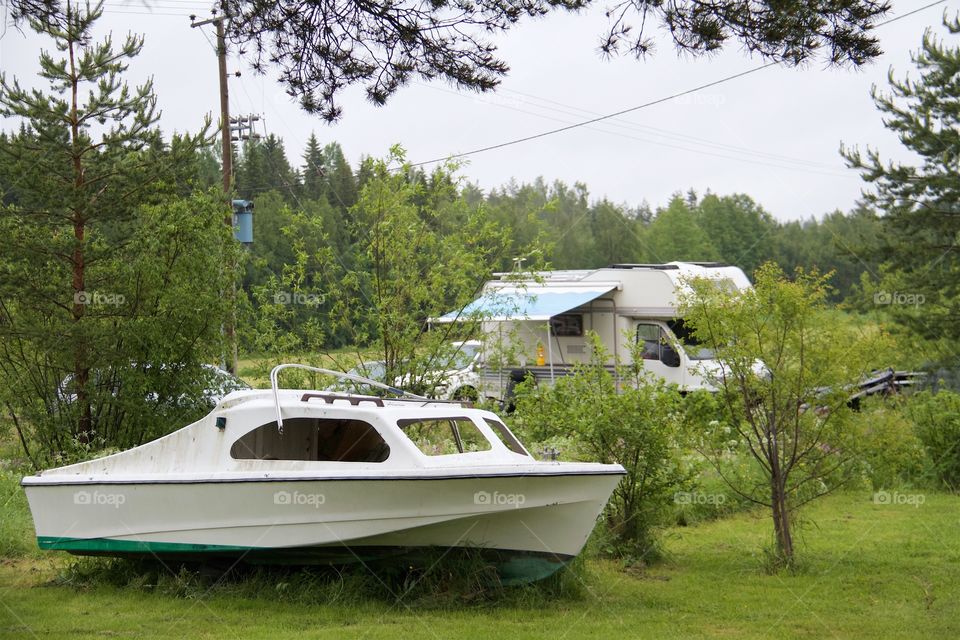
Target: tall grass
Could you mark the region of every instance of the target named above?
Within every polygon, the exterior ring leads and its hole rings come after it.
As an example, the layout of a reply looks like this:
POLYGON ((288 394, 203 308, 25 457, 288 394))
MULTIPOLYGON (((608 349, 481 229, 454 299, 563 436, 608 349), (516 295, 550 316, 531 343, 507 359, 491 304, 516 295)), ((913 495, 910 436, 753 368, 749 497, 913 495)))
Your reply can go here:
POLYGON ((464 549, 451 552, 428 550, 409 560, 335 566, 272 566, 192 564, 174 564, 153 560, 136 560, 116 558, 78 558, 62 569, 55 580, 56 584, 82 590, 110 587, 189 599, 215 595, 311 605, 402 604, 406 607, 422 609, 461 609, 465 607, 514 606, 533 606, 549 602, 578 600, 583 597, 587 578, 585 564, 578 560, 545 580, 524 585, 506 586, 500 581, 495 567, 478 551, 464 549))
POLYGON ((7 469, 0 469, 0 557, 21 557, 35 552, 39 553, 35 543, 33 526, 25 493, 20 486, 20 479, 23 475, 19 472, 7 469))

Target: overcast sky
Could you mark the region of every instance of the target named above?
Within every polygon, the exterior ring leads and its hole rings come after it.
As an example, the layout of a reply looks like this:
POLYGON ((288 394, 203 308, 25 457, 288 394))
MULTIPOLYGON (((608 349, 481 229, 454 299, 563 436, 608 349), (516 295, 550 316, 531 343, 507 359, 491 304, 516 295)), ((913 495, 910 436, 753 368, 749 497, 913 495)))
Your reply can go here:
MULTIPOLYGON (((803 218, 853 208, 863 184, 856 172, 846 169, 838 151, 841 142, 878 147, 886 157, 906 158, 895 137, 884 129, 869 94, 872 83, 885 87, 887 70, 892 67, 898 76, 913 70, 909 54, 918 49, 925 27, 944 35, 942 11, 957 12, 960 1, 952 0, 877 29, 885 55, 860 70, 826 68, 820 61, 798 69, 774 67, 610 121, 472 156, 462 174, 485 190, 537 178, 586 183, 594 200, 603 197, 635 207, 645 201, 653 207, 664 206, 673 192, 690 190, 749 194, 779 220, 803 218)), ((601 6, 585 14, 558 14, 527 23, 495 39, 512 70, 496 94, 461 93, 444 83, 414 83, 400 90, 383 108, 366 103, 359 88, 343 94, 344 117, 332 126, 300 111, 271 76, 257 76, 238 59, 229 64, 244 75, 230 80, 231 113, 262 115, 261 131, 283 137, 291 163, 299 164, 305 140, 313 130, 322 142, 339 141, 352 164, 364 155, 384 156, 391 144, 402 143, 412 162, 434 159, 537 133, 631 107, 759 66, 764 61, 747 56, 736 44, 709 60, 679 57, 665 38, 649 60, 603 59, 596 49, 606 21, 601 6)), ((116 38, 130 30, 147 36, 143 54, 132 63, 130 77, 136 82, 153 75, 165 131, 198 129, 205 114, 220 110, 212 26, 191 30, 188 14, 208 15, 208 3, 191 0, 153 0, 151 10, 136 0, 107 0, 107 12, 99 25, 101 34, 111 30, 116 38)), ((8 26, 0 40, 0 69, 27 85, 35 84, 38 50, 52 46, 35 35, 8 26)), ((928 4, 933 0, 895 0, 890 18, 928 4)))

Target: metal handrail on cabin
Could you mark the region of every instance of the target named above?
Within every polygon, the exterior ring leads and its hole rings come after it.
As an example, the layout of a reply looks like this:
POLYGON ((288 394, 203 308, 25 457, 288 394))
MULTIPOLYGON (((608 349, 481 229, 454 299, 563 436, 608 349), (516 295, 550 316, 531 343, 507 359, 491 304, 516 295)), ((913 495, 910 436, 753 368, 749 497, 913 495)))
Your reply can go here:
POLYGON ((294 363, 280 364, 273 368, 270 375, 271 386, 273 391, 277 418, 278 429, 282 434, 283 426, 279 396, 278 375, 281 370, 289 368, 297 368, 327 375, 337 378, 350 380, 383 389, 393 394, 414 400, 429 402, 437 402, 428 398, 357 375, 306 365, 294 363))

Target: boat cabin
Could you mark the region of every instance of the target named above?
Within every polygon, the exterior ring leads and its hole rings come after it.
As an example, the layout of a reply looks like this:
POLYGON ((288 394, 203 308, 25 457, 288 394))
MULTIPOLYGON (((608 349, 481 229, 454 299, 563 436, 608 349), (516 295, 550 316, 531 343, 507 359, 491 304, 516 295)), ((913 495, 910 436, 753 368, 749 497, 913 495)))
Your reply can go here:
POLYGON ((94 474, 195 473, 306 472, 369 469, 403 469, 535 462, 533 458, 496 414, 470 407, 468 403, 435 401, 424 399, 386 399, 370 396, 284 390, 243 390, 228 394, 212 412, 199 421, 159 439, 119 454, 43 472, 47 474, 94 474))

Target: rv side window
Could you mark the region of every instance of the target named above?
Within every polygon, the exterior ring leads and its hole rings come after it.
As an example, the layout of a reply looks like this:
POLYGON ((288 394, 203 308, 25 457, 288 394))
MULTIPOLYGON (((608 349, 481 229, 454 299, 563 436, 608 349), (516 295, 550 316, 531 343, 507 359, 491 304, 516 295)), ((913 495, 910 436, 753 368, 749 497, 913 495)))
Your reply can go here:
POLYGON ((646 360, 660 360, 661 336, 661 330, 658 324, 637 324, 637 342, 642 345, 641 357, 646 360))
POLYGON ((504 424, 494 420, 484 418, 484 422, 488 425, 501 441, 510 451, 523 455, 530 455, 516 438, 507 428, 504 424))
POLYGON ((484 451, 492 449, 491 444, 470 419, 465 417, 453 417, 433 419, 399 419, 398 424, 408 438, 426 455, 443 455, 484 451))
POLYGON ((579 314, 562 314, 551 317, 550 321, 552 335, 559 337, 579 337, 583 336, 583 315, 579 314))
POLYGON ((377 463, 385 461, 389 455, 389 447, 372 425, 359 420, 310 418, 293 418, 284 420, 282 435, 278 430, 276 422, 265 424, 249 432, 234 442, 229 453, 235 459, 355 462, 360 463, 377 463))

